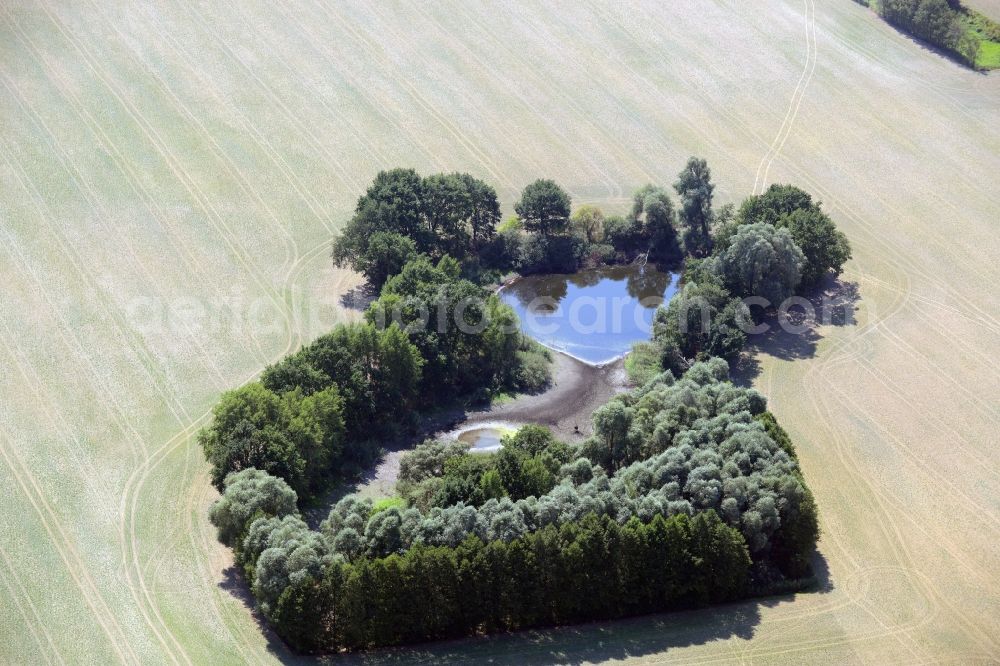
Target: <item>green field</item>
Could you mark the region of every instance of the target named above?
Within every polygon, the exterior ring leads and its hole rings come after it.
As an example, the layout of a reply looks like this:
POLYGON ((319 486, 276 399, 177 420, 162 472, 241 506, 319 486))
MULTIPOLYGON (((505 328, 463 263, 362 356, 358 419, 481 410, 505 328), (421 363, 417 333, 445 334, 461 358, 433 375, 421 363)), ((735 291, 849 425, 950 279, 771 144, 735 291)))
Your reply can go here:
POLYGON ((534 663, 622 660, 639 662, 987 662, 1000 656, 1000 465, 993 454, 1000 420, 1000 311, 997 221, 1000 217, 1000 76, 974 73, 922 48, 857 3, 679 1, 642 4, 321 3, 248 1, 237 3, 7 3, 0 13, 0 397, 0 481, 5 489, 0 537, 0 663, 268 663, 292 659, 258 623, 205 514, 216 495, 193 437, 221 390, 237 385, 343 316, 341 297, 359 280, 328 265, 329 240, 377 169, 405 164, 423 172, 466 170, 495 184, 507 212, 521 187, 538 177, 554 177, 580 202, 620 212, 633 188, 650 181, 669 185, 689 154, 708 158, 721 204, 788 180, 814 193, 850 238, 855 254, 843 278, 861 290, 855 317, 806 337, 769 341, 754 380, 796 442, 803 469, 820 507, 823 592, 702 611, 389 652, 369 662, 534 663))
POLYGON ((989 41, 982 41, 976 63, 979 68, 987 70, 996 69, 1000 68, 1000 43, 989 41))

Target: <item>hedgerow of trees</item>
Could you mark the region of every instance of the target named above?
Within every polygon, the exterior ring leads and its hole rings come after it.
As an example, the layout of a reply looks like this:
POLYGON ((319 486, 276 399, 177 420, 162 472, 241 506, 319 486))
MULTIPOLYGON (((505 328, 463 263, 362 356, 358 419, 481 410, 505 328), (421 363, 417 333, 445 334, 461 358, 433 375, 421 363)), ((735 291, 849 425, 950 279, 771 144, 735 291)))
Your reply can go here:
POLYGON ((964 64, 974 68, 979 67, 979 57, 983 42, 1000 42, 1000 25, 983 15, 968 8, 958 0, 864 0, 856 0, 873 8, 880 16, 895 27, 951 54, 964 64))
POLYGON ((225 542, 233 546, 264 615, 293 647, 305 653, 370 647, 704 605, 801 583, 818 533, 815 506, 803 482, 788 438, 771 416, 760 393, 730 384, 727 363, 717 359, 697 364, 678 380, 665 372, 645 386, 618 397, 594 414, 595 435, 582 446, 560 443, 544 428, 529 425, 506 439, 497 454, 473 454, 456 442, 427 442, 402 459, 400 487, 407 503, 376 507, 370 500, 349 496, 336 503, 318 531, 310 530, 295 511, 294 492, 282 481, 252 468, 231 474, 211 516, 225 542))
POLYGON ((353 217, 335 240, 332 253, 335 263, 360 271, 376 289, 420 253, 434 262, 447 255, 456 260, 461 275, 478 282, 488 282, 514 270, 523 275, 535 273, 570 273, 586 267, 631 261, 641 256, 666 268, 676 267, 686 255, 705 256, 711 247, 710 227, 714 219, 711 208, 713 186, 706 162, 692 158, 674 187, 680 198, 680 216, 666 189, 649 184, 636 191, 629 215, 607 217, 597 206, 585 205, 573 210, 570 195, 554 181, 541 178, 527 185, 514 205, 517 216, 500 225, 500 209, 494 188, 469 174, 455 173, 422 177, 410 168, 382 171, 358 202, 353 217))

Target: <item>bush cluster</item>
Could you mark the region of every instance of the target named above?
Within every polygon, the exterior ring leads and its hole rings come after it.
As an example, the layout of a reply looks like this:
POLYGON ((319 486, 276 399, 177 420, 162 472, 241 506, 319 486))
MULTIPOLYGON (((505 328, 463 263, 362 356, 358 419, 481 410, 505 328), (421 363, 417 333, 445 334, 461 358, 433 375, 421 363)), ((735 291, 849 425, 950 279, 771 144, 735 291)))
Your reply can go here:
POLYGON ((765 193, 747 198, 736 212, 726 209, 713 213, 709 202, 707 214, 712 222, 711 253, 702 259, 692 258, 687 261, 682 280, 683 288, 654 315, 654 345, 658 351, 659 362, 654 364, 652 351, 644 348, 644 366, 636 367, 639 361, 633 361, 633 373, 651 373, 649 366, 670 370, 676 375, 684 372, 694 361, 714 357, 736 360, 746 343, 745 327, 764 315, 766 308, 749 309, 742 299, 749 297, 762 297, 775 309, 789 296, 810 294, 830 272, 838 274, 851 255, 847 238, 809 194, 794 186, 774 184, 765 193))
POLYGON ((378 503, 351 495, 336 503, 318 531, 309 530, 295 512, 286 483, 253 469, 228 476, 224 497, 213 507, 212 518, 226 542, 234 544, 263 613, 295 648, 309 652, 373 646, 691 606, 742 596, 765 585, 781 585, 805 575, 817 534, 815 506, 802 480, 787 436, 769 413, 762 395, 727 382, 727 363, 717 359, 697 364, 676 382, 668 372, 613 400, 594 415, 595 435, 580 447, 560 443, 544 427, 528 426, 506 438, 498 454, 473 454, 457 442, 427 442, 405 456, 400 466, 406 506, 397 500, 378 503))
POLYGON ((384 284, 381 295, 370 307, 364 323, 344 324, 264 370, 260 380, 224 394, 213 410, 213 422, 198 435, 211 466, 213 483, 221 489, 227 474, 249 468, 259 469, 287 481, 300 497, 310 497, 335 478, 355 475, 371 463, 383 440, 400 436, 415 425, 420 413, 457 398, 484 398, 503 390, 538 390, 548 382, 548 353, 519 333, 515 312, 476 284, 458 277, 458 264, 447 255, 435 264, 420 253, 384 284), (461 331, 455 309, 467 299, 472 305, 463 314, 471 324, 485 317, 486 327, 476 334, 461 331), (431 325, 411 326, 423 312, 432 313, 431 325))

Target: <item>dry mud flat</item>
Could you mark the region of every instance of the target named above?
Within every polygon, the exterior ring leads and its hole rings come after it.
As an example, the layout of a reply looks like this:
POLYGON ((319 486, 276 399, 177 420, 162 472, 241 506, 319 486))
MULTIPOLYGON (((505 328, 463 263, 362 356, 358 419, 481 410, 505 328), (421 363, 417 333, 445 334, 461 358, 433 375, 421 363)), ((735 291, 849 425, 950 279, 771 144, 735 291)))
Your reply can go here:
MULTIPOLYGON (((450 437, 458 429, 466 430, 477 426, 538 424, 549 427, 557 436, 566 441, 581 441, 592 432, 591 416, 594 410, 604 404, 615 394, 627 389, 627 377, 621 359, 601 366, 590 365, 558 352, 553 352, 552 381, 547 390, 535 395, 520 395, 506 402, 486 409, 464 413, 464 419, 448 419, 449 427, 429 435, 433 437, 450 437)), ((388 450, 369 477, 358 486, 357 492, 370 496, 391 496, 399 473, 401 458, 410 448, 388 450)))
POLYGON ((822 592, 702 611, 383 653, 357 661, 400 663, 579 663, 606 660, 691 663, 986 663, 1000 656, 1000 471, 995 454, 1000 415, 1000 272, 996 222, 1000 217, 1000 76, 971 73, 912 42, 853 1, 582 3, 541 4, 246 2, 237 3, 7 3, 0 13, 0 359, 0 482, 6 490, 0 534, 0 661, 7 663, 269 663, 294 660, 259 625, 232 584, 228 551, 217 542, 205 512, 215 496, 193 436, 219 395, 322 331, 307 309, 340 289, 328 266, 329 239, 377 169, 409 164, 424 172, 464 170, 490 180, 508 208, 522 186, 539 176, 557 179, 580 202, 623 213, 630 190, 646 182, 669 184, 689 154, 705 156, 712 168, 720 204, 775 182, 795 182, 819 197, 856 248, 845 279, 858 284, 861 298, 855 323, 820 330, 806 353, 765 346, 754 382, 793 437, 820 509, 822 592), (269 307, 278 317, 244 317, 241 327, 196 326, 182 316, 169 326, 136 328, 134 304, 189 307, 191 297, 208 307, 219 297, 269 307))
POLYGON ((590 365, 558 352, 553 352, 552 385, 540 395, 522 395, 488 410, 471 413, 464 426, 494 421, 509 421, 516 424, 533 423, 547 426, 558 436, 568 441, 578 440, 592 432, 591 416, 594 410, 604 404, 615 394, 627 389, 627 380, 622 361, 618 360, 601 366, 590 365))

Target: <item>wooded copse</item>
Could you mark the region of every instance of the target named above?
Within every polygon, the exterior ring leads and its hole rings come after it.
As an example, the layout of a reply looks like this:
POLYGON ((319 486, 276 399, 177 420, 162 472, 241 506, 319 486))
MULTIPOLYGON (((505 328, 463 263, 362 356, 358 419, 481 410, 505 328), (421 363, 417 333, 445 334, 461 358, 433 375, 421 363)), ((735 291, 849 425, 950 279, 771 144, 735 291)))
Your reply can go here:
POLYGON ((618 397, 594 415, 595 435, 582 445, 563 445, 542 428, 529 426, 507 439, 498 454, 472 454, 457 444, 427 442, 406 457, 404 478, 418 484, 436 479, 442 489, 461 467, 476 469, 477 483, 464 486, 470 498, 437 495, 442 506, 376 509, 370 500, 349 496, 337 503, 318 531, 310 530, 294 510, 293 490, 253 469, 231 475, 212 515, 222 537, 235 548, 261 608, 276 630, 299 651, 316 652, 377 646, 695 606, 808 584, 809 561, 818 533, 816 510, 787 439, 768 412, 762 395, 730 384, 727 363, 717 359, 695 365, 676 382, 667 371, 645 386, 618 397), (548 488, 525 487, 537 464, 548 488))
POLYGON ((607 218, 592 205, 571 212, 570 198, 553 181, 535 181, 516 204, 517 220, 498 229, 493 188, 462 174, 421 178, 411 170, 383 171, 359 202, 353 219, 334 245, 334 259, 365 270, 381 291, 360 323, 339 327, 264 371, 260 380, 225 395, 200 438, 223 496, 210 511, 221 540, 232 547, 264 615, 295 649, 307 652, 334 651, 679 608, 800 587, 809 581, 809 562, 818 533, 815 504, 802 478, 790 440, 766 408, 764 396, 729 383, 727 358, 738 356, 746 339, 735 323, 756 316, 739 299, 750 296, 780 299, 812 288, 850 257, 848 242, 806 192, 780 184, 734 208, 713 209, 711 174, 705 161, 691 158, 673 186, 681 200, 679 216, 666 189, 651 185, 638 190, 629 216, 607 218), (594 412, 594 436, 570 446, 538 426, 524 425, 494 454, 472 454, 455 442, 426 442, 403 458, 397 500, 383 505, 349 495, 334 506, 318 531, 309 529, 298 512, 299 500, 313 497, 332 478, 370 466, 381 442, 414 428, 422 413, 450 400, 486 399, 500 390, 537 390, 548 380, 547 353, 518 332, 516 315, 478 282, 488 282, 493 271, 549 265, 549 250, 561 243, 590 248, 607 241, 613 261, 643 254, 684 265, 684 288, 655 317, 651 379, 594 412), (710 326, 687 326, 686 318, 707 306, 710 326), (428 311, 444 313, 445 328, 421 325, 428 311), (458 324, 468 314, 487 325, 471 333, 458 324))

